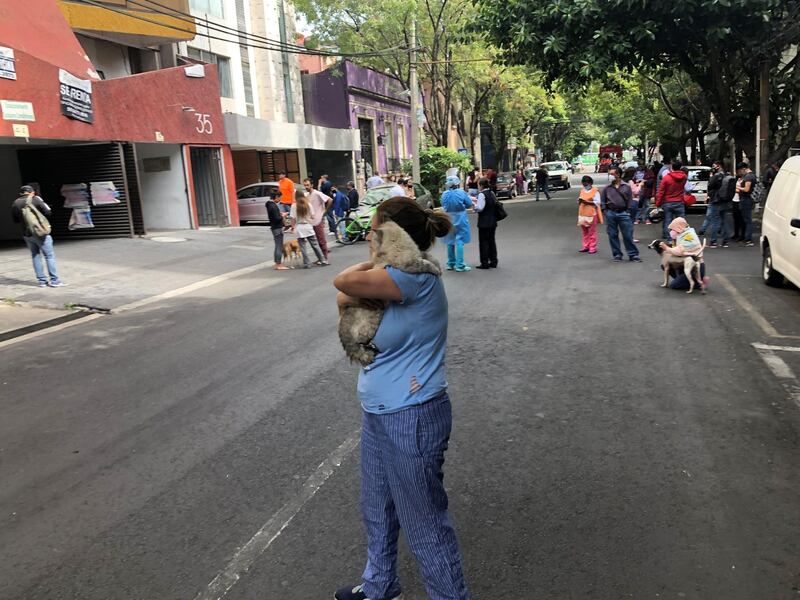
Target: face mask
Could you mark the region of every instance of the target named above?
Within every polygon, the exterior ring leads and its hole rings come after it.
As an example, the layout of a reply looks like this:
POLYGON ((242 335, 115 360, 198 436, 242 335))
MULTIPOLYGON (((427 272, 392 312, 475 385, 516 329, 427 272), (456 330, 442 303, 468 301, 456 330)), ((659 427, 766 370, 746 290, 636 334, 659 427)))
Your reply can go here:
POLYGON ((610 175, 610 181, 611 183, 615 183, 618 179, 619 178, 615 175, 610 175))
POLYGON ((591 185, 585 185, 583 186, 586 191, 591 191, 592 187, 591 185))
POLYGON ((669 235, 670 233, 670 238, 674 240, 678 237, 678 233, 676 231, 672 230, 670 230, 669 235))

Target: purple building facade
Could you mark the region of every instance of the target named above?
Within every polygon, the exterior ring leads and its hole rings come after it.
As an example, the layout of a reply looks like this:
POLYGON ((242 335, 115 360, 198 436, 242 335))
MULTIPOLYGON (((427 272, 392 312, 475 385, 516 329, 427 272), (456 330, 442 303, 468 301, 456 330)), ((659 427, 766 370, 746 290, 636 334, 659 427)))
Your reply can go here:
MULTIPOLYGON (((410 157, 410 149, 412 119, 409 97, 401 81, 383 73, 356 65, 348 61, 343 61, 320 73, 303 74, 302 79, 306 121, 311 124, 337 128, 358 129, 361 145, 361 152, 356 152, 349 169, 354 179, 362 182, 373 174, 386 175, 400 173, 401 161, 410 157)), ((332 164, 320 152, 307 157, 309 171, 315 172, 320 169, 337 179, 337 174, 345 171, 332 164)))

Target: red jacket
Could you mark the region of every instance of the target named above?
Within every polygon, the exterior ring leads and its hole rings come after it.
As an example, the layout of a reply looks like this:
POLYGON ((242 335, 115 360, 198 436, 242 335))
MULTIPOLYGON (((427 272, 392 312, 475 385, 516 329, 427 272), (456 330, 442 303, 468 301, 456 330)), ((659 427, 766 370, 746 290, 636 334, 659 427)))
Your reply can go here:
POLYGON ((685 194, 685 186, 687 179, 687 174, 680 170, 678 171, 672 171, 664 175, 658 188, 656 196, 656 206, 660 206, 665 203, 670 202, 683 202, 685 194))

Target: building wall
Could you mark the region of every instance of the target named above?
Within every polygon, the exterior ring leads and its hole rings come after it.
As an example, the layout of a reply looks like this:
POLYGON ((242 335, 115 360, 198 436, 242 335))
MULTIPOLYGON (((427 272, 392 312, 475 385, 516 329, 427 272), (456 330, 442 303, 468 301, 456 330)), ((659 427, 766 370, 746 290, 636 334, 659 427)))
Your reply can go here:
POLYGON ((0 146, 0 190, 0 226, 0 239, 4 240, 21 238, 21 233, 18 225, 12 222, 10 216, 11 205, 18 196, 19 187, 24 184, 20 178, 20 171, 17 159, 17 152, 15 148, 0 146))
POLYGON ((319 73, 302 75, 302 84, 306 121, 312 124, 336 128, 348 128, 352 126, 349 112, 348 97, 346 89, 346 83, 343 72, 336 67, 319 73))
POLYGON ((191 229, 190 210, 186 187, 186 175, 183 163, 181 144, 136 144, 139 173, 139 186, 145 225, 145 229, 191 229), (159 170, 167 166, 167 170, 159 170), (156 166, 155 162, 163 163, 156 166))
MULTIPOLYGON (((410 109, 388 102, 384 102, 360 95, 351 89, 349 96, 351 127, 358 129, 358 118, 373 119, 374 137, 377 159, 377 168, 382 175, 397 170, 396 165, 390 165, 387 159, 391 158, 399 160, 410 156, 411 115, 410 109), (397 132, 398 126, 403 130, 402 140, 397 132), (382 138, 383 144, 378 144, 378 136, 382 138), (391 135, 386 134, 391 128, 391 135), (387 151, 391 144, 391 151, 387 151)), ((361 160, 361 153, 357 152, 356 160, 361 160)))
MULTIPOLYGON (((199 22, 197 30, 199 34, 191 41, 178 43, 178 53, 187 57, 189 47, 210 52, 229 59, 231 78, 232 98, 221 97, 220 100, 223 112, 230 112, 247 115, 247 110, 244 87, 244 82, 241 64, 241 51, 249 52, 247 48, 242 48, 233 37, 214 30, 207 32, 203 24, 199 22), (210 39, 201 34, 206 32, 215 37, 228 39, 232 41, 222 41, 215 39, 210 39)), ((203 18, 215 24, 236 29, 238 28, 235 0, 225 0, 223 6, 223 17, 202 13, 193 9, 190 11, 194 16, 203 18)), ((249 0, 244 0, 246 6, 249 0)))
MULTIPOLYGON (((274 50, 254 49, 254 68, 260 107, 257 117, 271 121, 288 122, 288 115, 284 79, 283 53, 274 50)), ((297 36, 295 21, 295 11, 290 2, 282 0, 250 0, 252 34, 280 41, 280 28, 279 7, 283 7, 285 18, 287 43, 293 43, 297 36)), ((294 116, 293 123, 305 123, 299 58, 298 54, 288 54, 290 86, 294 116)))
POLYGON ((76 37, 85 51, 87 56, 94 66, 95 70, 102 73, 103 78, 108 79, 130 75, 132 74, 129 55, 128 47, 107 41, 76 34, 76 37))

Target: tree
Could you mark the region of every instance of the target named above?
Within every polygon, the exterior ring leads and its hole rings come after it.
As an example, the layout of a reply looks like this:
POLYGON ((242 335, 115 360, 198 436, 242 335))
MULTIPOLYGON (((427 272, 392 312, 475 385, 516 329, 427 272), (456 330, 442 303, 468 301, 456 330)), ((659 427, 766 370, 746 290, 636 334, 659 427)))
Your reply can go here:
MULTIPOLYGON (((421 184, 435 195, 440 191, 444 184, 446 171, 451 168, 458 168, 462 175, 472 168, 472 159, 470 155, 462 154, 444 147, 431 146, 420 152, 420 158, 421 184)), ((411 171, 411 160, 405 160, 402 168, 406 173, 411 171)))
POLYGON ((784 133, 773 145, 773 158, 786 152, 800 131, 800 60, 794 47, 800 37, 800 0, 685 0, 681 2, 632 2, 628 0, 581 0, 577 2, 546 0, 534 4, 501 0, 477 0, 480 14, 474 26, 503 51, 502 57, 511 64, 529 64, 542 70, 548 82, 565 81, 574 86, 585 86, 595 79, 610 84, 620 71, 630 74, 640 71, 660 82, 679 71, 702 92, 717 123, 751 157, 755 152, 755 120, 758 110, 758 81, 761 64, 767 64, 772 81, 774 122, 784 133))

